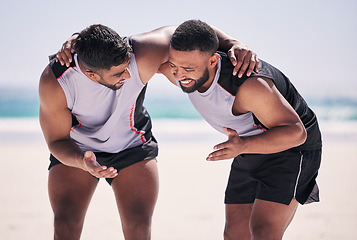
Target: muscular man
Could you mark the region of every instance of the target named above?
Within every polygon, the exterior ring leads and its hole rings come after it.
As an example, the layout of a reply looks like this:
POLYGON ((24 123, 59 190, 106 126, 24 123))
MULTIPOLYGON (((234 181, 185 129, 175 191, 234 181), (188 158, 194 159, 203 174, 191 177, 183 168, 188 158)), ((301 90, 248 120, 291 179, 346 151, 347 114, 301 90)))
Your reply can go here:
MULTIPOLYGON (((80 32, 75 45, 76 54, 70 56, 66 50, 63 56, 74 60, 65 67, 53 59, 43 72, 39 83, 40 106, 40 124, 51 154, 50 160, 48 185, 50 201, 54 214, 54 231, 55 239, 79 239, 85 215, 99 178, 106 178, 111 185, 115 195, 125 239, 150 239, 151 220, 158 193, 158 173, 155 159, 158 153, 157 144, 151 132, 151 120, 142 104, 144 99, 147 81, 158 71, 161 64, 167 61, 170 37, 175 28, 170 27, 158 29, 148 33, 133 36, 129 41, 124 40, 113 30, 102 25, 93 25, 80 32)), ((242 68, 253 70, 255 55, 243 48, 243 52, 247 52, 242 68), (252 64, 248 63, 253 58, 252 64)), ((237 46, 238 42, 222 33, 224 43, 223 47, 237 46)))
POLYGON ((193 105, 202 116, 212 127, 228 136, 228 140, 215 146, 215 151, 208 155, 207 160, 212 161, 234 158, 226 191, 225 199, 226 209, 226 222, 224 236, 225 240, 272 239, 281 239, 286 229, 292 220, 299 202, 301 204, 319 201, 318 188, 315 181, 321 160, 321 136, 316 116, 286 76, 270 64, 260 60, 259 71, 240 79, 232 75, 233 67, 226 54, 217 52, 218 44, 218 39, 212 28, 205 23, 197 20, 190 20, 180 25, 173 34, 170 47, 168 64, 162 66, 161 71, 175 84, 181 87, 184 92, 188 93, 189 98, 193 105))

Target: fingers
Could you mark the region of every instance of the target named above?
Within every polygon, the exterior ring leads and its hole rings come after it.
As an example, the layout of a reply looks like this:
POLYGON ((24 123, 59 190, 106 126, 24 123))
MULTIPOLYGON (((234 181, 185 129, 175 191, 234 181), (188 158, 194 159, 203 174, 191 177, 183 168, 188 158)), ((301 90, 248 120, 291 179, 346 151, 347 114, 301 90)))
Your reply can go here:
POLYGON ((238 72, 238 77, 241 78, 244 74, 245 72, 248 77, 253 73, 254 69, 257 73, 259 69, 259 61, 257 55, 252 51, 246 48, 242 48, 238 50, 237 49, 233 50, 231 48, 228 52, 228 55, 234 67, 233 71, 233 75, 237 75, 238 72))
POLYGON ((258 57, 255 53, 254 55, 255 67, 255 72, 257 72, 258 74, 259 70, 259 66, 260 62, 258 57))
MULTIPOLYGON (((227 52, 227 56, 231 59, 230 60, 233 66, 236 66, 237 65, 237 61, 234 50, 232 48, 227 52)), ((237 73, 233 74, 235 73, 232 74, 234 75, 237 73)))
MULTIPOLYGON (((244 60, 245 57, 247 53, 247 49, 241 49, 238 51, 234 51, 234 52, 232 51, 234 56, 236 59, 236 63, 235 65, 233 64, 235 66, 233 70, 233 75, 237 75, 238 72, 241 68, 243 64, 244 60)), ((238 77, 242 77, 240 76, 238 75, 238 77)))
POLYGON ((75 35, 70 38, 63 44, 61 49, 57 52, 56 57, 56 61, 59 61, 62 66, 65 65, 66 65, 68 68, 73 59, 72 58, 72 53, 76 52, 75 51, 74 48, 76 41, 76 39, 78 35, 75 35))
POLYGON ((113 178, 117 176, 118 174, 118 172, 116 168, 110 167, 108 168, 105 166, 100 165, 96 160, 95 154, 94 153, 90 151, 86 151, 84 155, 84 161, 86 168, 87 171, 94 176, 98 178, 113 178))
POLYGON ((212 161, 223 160, 233 158, 241 154, 241 146, 242 141, 237 132, 233 129, 227 128, 228 127, 223 127, 224 132, 228 134, 228 140, 224 142, 218 144, 214 146, 214 152, 210 153, 206 159, 208 161, 212 161))
POLYGON ((113 178, 117 176, 118 174, 118 170, 112 167, 107 168, 106 166, 102 166, 97 168, 95 168, 93 173, 90 173, 93 175, 97 177, 98 178, 113 178))
POLYGON ((68 68, 69 66, 72 61, 72 57, 71 53, 69 49, 64 49, 62 48, 61 50, 57 52, 56 57, 56 61, 59 61, 62 66, 66 65, 68 68))
POLYGON ((214 146, 213 149, 217 151, 215 151, 209 154, 207 158, 205 159, 208 161, 214 161, 228 159, 230 158, 229 153, 230 153, 229 149, 230 145, 229 141, 227 141, 222 143, 221 143, 214 146))
POLYGON ((223 127, 223 131, 228 134, 238 133, 233 129, 225 127, 223 127))
MULTIPOLYGON (((249 65, 251 58, 251 52, 246 49, 245 49, 240 52, 242 53, 239 53, 237 61, 238 62, 235 68, 235 71, 238 72, 238 77, 241 78, 243 76, 247 69, 249 65), (239 67, 239 68, 236 67, 240 66, 239 67), (239 73, 238 71, 239 69, 239 73)), ((247 75, 248 77, 248 74, 247 75)))
POLYGON ((70 45, 70 50, 72 54, 75 53, 75 45, 76 41, 72 41, 70 45))
MULTIPOLYGON (((246 75, 249 77, 251 75, 255 68, 256 64, 254 56, 251 55, 250 60, 247 64, 247 68, 248 67, 246 71, 246 75)), ((243 73, 244 75, 244 72, 243 73)))
POLYGON ((222 149, 220 149, 209 154, 207 158, 205 159, 208 161, 214 161, 230 159, 231 158, 229 154, 229 150, 224 148, 222 149))
POLYGON ((238 133, 233 129, 227 128, 228 127, 223 127, 223 131, 228 134, 228 138, 229 140, 233 138, 234 137, 239 137, 238 133))

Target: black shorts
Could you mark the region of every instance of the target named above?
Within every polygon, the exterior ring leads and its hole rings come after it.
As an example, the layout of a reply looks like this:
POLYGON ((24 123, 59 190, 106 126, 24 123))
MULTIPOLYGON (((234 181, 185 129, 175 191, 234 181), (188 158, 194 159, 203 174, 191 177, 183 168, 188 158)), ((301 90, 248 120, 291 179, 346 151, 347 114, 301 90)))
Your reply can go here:
MULTIPOLYGON (((99 164, 104 165, 108 167, 113 167, 119 171, 129 166, 141 161, 152 159, 157 157, 158 153, 158 145, 155 138, 152 136, 148 141, 143 144, 136 147, 126 149, 118 153, 94 152, 96 159, 99 164)), ((58 164, 63 164, 51 154, 50 157, 50 164, 48 168, 49 169, 54 166, 58 164)), ((114 178, 106 178, 106 180, 110 185, 114 178)))
POLYGON ((321 148, 317 150, 307 151, 299 151, 289 150, 273 154, 242 154, 235 158, 231 166, 231 170, 225 195, 225 204, 243 204, 254 203, 254 199, 258 199, 280 203, 288 205, 294 197, 300 204, 304 204, 319 201, 319 190, 315 180, 317 176, 321 160, 321 148))

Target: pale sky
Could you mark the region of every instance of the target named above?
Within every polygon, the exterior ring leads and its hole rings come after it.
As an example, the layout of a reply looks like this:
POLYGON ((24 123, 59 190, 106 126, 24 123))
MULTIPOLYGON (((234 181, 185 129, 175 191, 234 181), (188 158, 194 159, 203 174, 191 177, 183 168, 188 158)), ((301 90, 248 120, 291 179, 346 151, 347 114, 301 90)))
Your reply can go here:
MULTIPOLYGON (((0 51, 2 55, 0 62, 1 69, 0 88, 7 86, 36 88, 40 74, 48 62, 47 56, 56 52, 70 35, 94 23, 99 23, 109 26, 123 36, 149 31, 164 25, 176 25, 190 19, 199 19, 217 27, 244 42, 257 53, 259 57, 269 62, 283 71, 304 96, 351 96, 357 98, 357 76, 350 73, 356 68, 357 38, 357 1, 353 0, 329 1, 300 0, 296 1, 283 0, 229 1, 218 1, 214 4, 210 4, 206 1, 183 0, 179 1, 104 1, 83 0, 75 1, 48 1, 40 0, 22 1, 0 1, 1 37, 0 51)), ((160 89, 168 86, 160 81, 153 81, 153 88, 160 89)))

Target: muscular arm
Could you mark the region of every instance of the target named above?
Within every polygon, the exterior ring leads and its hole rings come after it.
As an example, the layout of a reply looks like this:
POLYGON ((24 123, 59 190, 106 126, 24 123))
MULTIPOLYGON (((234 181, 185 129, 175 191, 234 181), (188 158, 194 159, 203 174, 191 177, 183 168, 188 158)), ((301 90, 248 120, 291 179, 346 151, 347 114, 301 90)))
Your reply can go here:
POLYGON ((207 160, 218 160, 232 158, 243 153, 249 153, 268 154, 283 151, 300 145, 306 141, 306 131, 298 115, 290 105, 279 92, 271 80, 267 78, 252 77, 248 79, 239 89, 236 95, 232 110, 234 115, 239 115, 247 112, 251 112, 269 129, 260 135, 245 137, 240 138, 235 131, 229 129, 225 130, 228 134, 229 138, 227 142, 219 144, 215 146, 216 151, 209 156, 207 160))
POLYGON ((153 75, 157 72, 161 65, 167 61, 168 57, 168 53, 170 41, 172 35, 176 28, 176 26, 169 26, 165 27, 159 28, 149 32, 131 36, 133 48, 135 54, 136 60, 138 66, 140 77, 144 84, 148 82, 153 75))
POLYGON ((212 26, 216 33, 219 40, 219 51, 226 52, 232 63, 234 67, 233 71, 233 75, 236 75, 238 72, 238 77, 241 78, 246 71, 246 76, 250 76, 254 69, 257 73, 259 70, 259 60, 256 54, 251 50, 242 42, 232 37, 226 33, 217 28, 212 26))
POLYGON ((40 112, 39 114, 41 127, 50 152, 58 159, 60 159, 62 163, 66 165, 83 169, 83 165, 80 163, 84 155, 83 151, 76 145, 70 137, 70 132, 72 124, 72 119, 70 110, 67 107, 65 96, 63 91, 56 79, 49 65, 47 66, 41 76, 39 85, 40 107, 40 112))
MULTIPOLYGON (((140 77, 144 84, 148 82, 151 77, 157 72, 165 72, 162 65, 167 61, 169 48, 170 44, 170 40, 177 26, 166 26, 154 30, 150 32, 135 35, 131 37, 134 50, 139 71, 140 77)), ((232 62, 235 67, 233 72, 234 76, 239 70, 239 76, 241 77, 247 69, 247 75, 249 76, 255 68, 256 72, 258 69, 259 61, 255 53, 250 50, 241 42, 235 39, 217 28, 214 29, 219 39, 219 46, 220 50, 227 52, 232 62)), ((169 77, 165 74, 169 79, 172 82, 171 76, 169 77)))
POLYGON ((62 89, 49 66, 47 66, 41 76, 39 85, 40 107, 40 124, 50 152, 65 165, 78 168, 88 172, 98 178, 112 178, 117 176, 117 170, 112 167, 101 166, 96 160, 94 153, 90 151, 83 152, 78 146, 70 137, 70 133, 72 125, 72 116, 70 111, 67 107, 66 99, 62 89))
MULTIPOLYGON (((161 64, 167 62, 170 40, 177 26, 165 26, 146 33, 135 35, 131 37, 136 58, 138 64, 139 74, 143 83, 146 84, 153 75, 157 72, 161 64)), ((235 67, 233 71, 233 75, 238 74, 239 78, 246 72, 249 77, 254 69, 258 72, 259 66, 259 61, 256 54, 240 41, 235 39, 217 28, 213 27, 219 39, 219 49, 227 53, 235 67)), ((77 35, 74 35, 66 41, 56 55, 56 60, 62 63, 60 64, 69 66, 72 60, 72 54, 74 51, 74 47, 77 35)))

